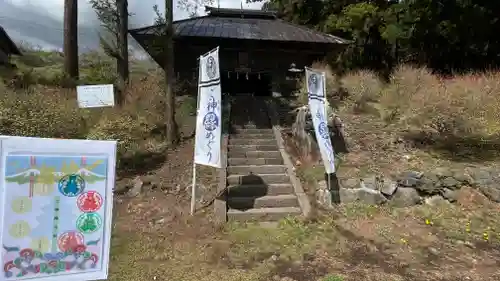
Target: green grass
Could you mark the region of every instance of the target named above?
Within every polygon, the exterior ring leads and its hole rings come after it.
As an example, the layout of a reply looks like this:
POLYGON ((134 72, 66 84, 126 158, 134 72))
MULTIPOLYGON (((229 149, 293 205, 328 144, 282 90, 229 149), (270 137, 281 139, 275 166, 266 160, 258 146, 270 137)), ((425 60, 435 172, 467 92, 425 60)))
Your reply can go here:
POLYGON ((339 275, 329 275, 327 276, 326 276, 322 279, 320 280, 323 281, 343 281, 346 279, 343 276, 339 275))

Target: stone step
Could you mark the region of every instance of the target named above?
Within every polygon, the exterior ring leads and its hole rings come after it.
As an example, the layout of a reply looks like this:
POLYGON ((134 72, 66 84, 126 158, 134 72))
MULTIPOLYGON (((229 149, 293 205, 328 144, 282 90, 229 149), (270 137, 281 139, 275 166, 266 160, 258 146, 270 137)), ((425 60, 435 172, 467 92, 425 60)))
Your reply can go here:
POLYGON ((284 174, 253 174, 247 175, 241 174, 229 175, 227 178, 227 185, 246 185, 248 184, 253 185, 272 184, 289 183, 289 179, 288 175, 283 173, 284 174))
POLYGON ((229 165, 227 169, 228 174, 251 174, 249 173, 256 174, 281 174, 286 173, 286 167, 283 165, 249 165, 233 166, 229 165))
POLYGON ((274 136, 273 130, 271 128, 265 129, 256 129, 248 128, 250 129, 238 128, 234 128, 235 133, 240 135, 243 134, 243 135, 248 134, 271 134, 274 136))
POLYGON ((228 145, 228 150, 229 152, 234 151, 277 151, 279 150, 277 145, 276 143, 272 145, 228 145))
POLYGON ((239 150, 234 150, 232 151, 228 151, 228 157, 231 158, 259 158, 278 159, 282 159, 281 153, 278 151, 247 151, 243 150, 237 151, 239 150))
POLYGON ((260 197, 234 197, 232 196, 227 199, 228 208, 233 209, 242 210, 254 208, 289 207, 299 207, 297 197, 293 194, 286 194, 282 195, 268 195, 260 197))
POLYGON ((246 134, 243 133, 239 134, 231 134, 230 136, 230 140, 244 140, 263 139, 270 139, 275 140, 275 138, 274 133, 256 134, 246 134))
POLYGON ((236 138, 230 138, 229 141, 229 145, 277 145, 277 143, 275 139, 274 138, 256 139, 236 138))
POLYGON ((236 185, 232 185, 228 186, 228 197, 249 197, 264 196, 269 195, 269 196, 290 194, 294 194, 294 189, 292 185, 288 183, 283 183, 281 184, 258 184, 236 185))
POLYGON ((281 165, 284 163, 282 158, 281 157, 279 158, 229 158, 228 160, 228 164, 229 166, 254 165, 281 165))
POLYGON ((246 124, 242 125, 238 124, 234 124, 233 123, 232 128, 237 129, 267 129, 271 127, 269 120, 262 120, 261 118, 260 122, 256 120, 256 121, 258 124, 259 125, 253 124, 246 124))
POLYGON ((249 209, 244 211, 233 209, 228 209, 227 216, 229 221, 275 221, 280 220, 289 216, 296 216, 301 215, 301 209, 297 207, 279 207, 277 208, 257 208, 249 209))

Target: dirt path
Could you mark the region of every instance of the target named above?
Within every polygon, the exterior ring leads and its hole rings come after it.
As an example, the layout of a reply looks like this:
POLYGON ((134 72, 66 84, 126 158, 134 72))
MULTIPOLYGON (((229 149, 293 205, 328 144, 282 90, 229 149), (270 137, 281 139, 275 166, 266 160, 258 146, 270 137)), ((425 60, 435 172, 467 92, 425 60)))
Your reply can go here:
MULTIPOLYGON (((174 151, 170 151, 167 156, 167 160, 163 166, 146 177, 154 180, 156 188, 147 185, 141 194, 133 198, 125 196, 118 196, 115 206, 114 231, 112 242, 112 255, 110 275, 110 280, 152 280, 156 276, 157 280, 164 280, 162 276, 155 273, 164 260, 168 260, 175 252, 176 247, 183 244, 188 245, 194 243, 201 238, 210 236, 215 231, 211 223, 210 213, 203 209, 194 217, 189 216, 189 209, 190 197, 189 190, 192 172, 193 142, 189 141, 181 145, 174 151)), ((215 172, 209 169, 198 168, 199 181, 208 189, 216 183, 215 172)), ((201 191, 205 196, 210 197, 209 191, 201 191)))

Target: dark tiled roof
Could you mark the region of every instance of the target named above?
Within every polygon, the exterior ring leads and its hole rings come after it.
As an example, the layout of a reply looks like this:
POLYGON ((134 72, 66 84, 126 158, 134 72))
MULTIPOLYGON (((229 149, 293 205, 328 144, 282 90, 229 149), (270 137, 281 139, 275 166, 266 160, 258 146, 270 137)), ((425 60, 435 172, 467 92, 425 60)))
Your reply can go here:
POLYGON ((22 55, 19 49, 18 48, 9 36, 3 27, 0 26, 0 49, 2 49, 5 53, 9 55, 12 54, 18 55, 22 55))
MULTIPOLYGON (((313 30, 303 26, 292 24, 276 18, 273 13, 255 10, 244 10, 228 9, 206 8, 210 13, 206 16, 198 17, 174 22, 174 32, 175 36, 184 37, 208 37, 257 40, 301 42, 337 44, 347 44, 351 42, 338 37, 313 30)), ((131 35, 151 35, 156 34, 164 28, 164 26, 151 26, 138 29, 130 30, 131 35)))

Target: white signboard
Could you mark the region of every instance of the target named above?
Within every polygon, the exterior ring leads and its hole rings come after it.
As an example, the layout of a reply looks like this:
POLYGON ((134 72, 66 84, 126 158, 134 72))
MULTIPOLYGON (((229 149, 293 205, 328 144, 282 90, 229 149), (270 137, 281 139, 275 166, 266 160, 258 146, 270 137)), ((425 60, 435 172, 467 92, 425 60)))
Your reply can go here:
POLYGON ((0 263, 4 269, 0 277, 0 281, 20 280, 45 281, 78 281, 107 279, 109 259, 113 196, 113 188, 115 181, 116 141, 64 140, 1 136, 0 193, 0 242, 1 246, 0 263))
POLYGON ((87 85, 77 86, 77 97, 79 108, 111 107, 113 107, 115 103, 114 98, 114 89, 112 84, 107 84, 103 85, 87 85))
POLYGON ((220 152, 221 148, 221 125, 222 120, 221 111, 222 106, 219 63, 219 49, 218 47, 200 58, 199 65, 198 102, 198 106, 196 124, 195 147, 194 163, 204 165, 220 168, 221 166, 220 152))

